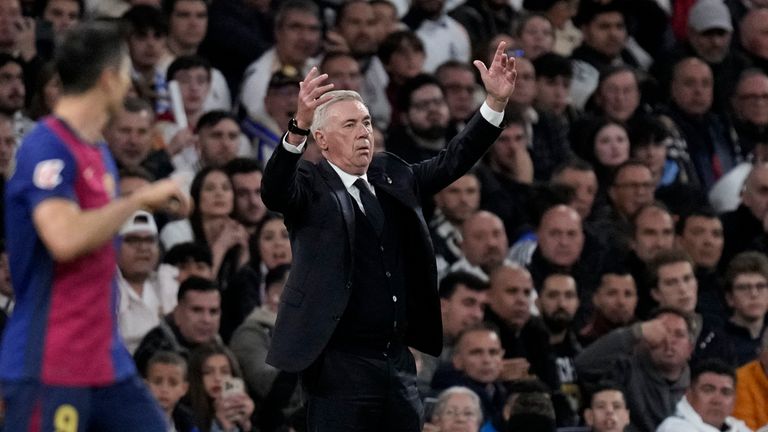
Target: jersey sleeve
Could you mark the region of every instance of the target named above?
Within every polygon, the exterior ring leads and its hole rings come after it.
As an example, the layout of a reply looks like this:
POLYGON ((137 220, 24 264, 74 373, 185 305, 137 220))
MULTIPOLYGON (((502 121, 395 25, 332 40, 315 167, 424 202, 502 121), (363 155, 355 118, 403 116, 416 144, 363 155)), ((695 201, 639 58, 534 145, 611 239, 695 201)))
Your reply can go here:
POLYGON ((74 187, 77 170, 76 161, 66 145, 50 132, 38 128, 37 133, 31 133, 24 141, 17 154, 16 169, 10 181, 14 187, 27 202, 28 209, 33 210, 44 200, 54 198, 60 198, 77 201, 74 187))

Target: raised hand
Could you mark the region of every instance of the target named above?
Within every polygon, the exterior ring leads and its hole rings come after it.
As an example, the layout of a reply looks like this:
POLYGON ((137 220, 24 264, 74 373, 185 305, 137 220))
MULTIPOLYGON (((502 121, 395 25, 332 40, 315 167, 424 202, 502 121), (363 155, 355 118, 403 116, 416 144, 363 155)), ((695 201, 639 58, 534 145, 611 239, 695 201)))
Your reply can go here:
POLYGON ((488 69, 483 62, 477 59, 473 63, 479 72, 487 94, 486 103, 494 110, 498 112, 503 111, 510 97, 514 90, 517 73, 515 66, 515 59, 507 57, 506 50, 506 41, 501 41, 498 46, 493 58, 491 65, 488 69))
POLYGON ((320 74, 318 68, 314 66, 300 84, 297 109, 295 117, 300 128, 307 129, 311 126, 314 114, 316 108, 329 100, 329 96, 325 94, 333 88, 334 84, 323 84, 328 77, 328 74, 320 74))

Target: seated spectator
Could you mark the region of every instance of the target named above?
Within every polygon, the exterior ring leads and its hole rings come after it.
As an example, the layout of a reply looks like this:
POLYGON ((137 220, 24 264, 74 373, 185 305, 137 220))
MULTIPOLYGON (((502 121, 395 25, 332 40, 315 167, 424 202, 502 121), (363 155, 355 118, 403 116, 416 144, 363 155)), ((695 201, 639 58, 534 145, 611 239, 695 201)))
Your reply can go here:
MULTIPOLYGON (((379 47, 378 57, 382 63, 388 78, 385 82, 377 83, 381 85, 386 85, 386 94, 391 110, 389 127, 402 125, 401 117, 407 108, 400 105, 403 101, 399 100, 399 96, 405 83, 423 72, 423 67, 426 54, 424 45, 419 37, 413 32, 406 30, 399 30, 391 33, 384 38, 379 47)), ((374 121, 375 125, 379 124, 374 121)))
MULTIPOLYGON (((169 64, 180 56, 195 56, 208 30, 208 2, 204 0, 165 0, 161 5, 168 22, 167 50, 166 55, 161 64, 161 69, 169 64)), ((230 109, 232 105, 231 94, 226 81, 220 70, 210 67, 210 91, 208 91, 203 104, 203 111, 222 109, 230 109)), ((203 56, 209 61, 212 59, 208 56, 203 56)), ((237 41, 242 44, 242 39, 237 41)))
POLYGON ((206 343, 196 348, 191 354, 189 365, 189 399, 197 425, 201 432, 247 432, 252 430, 251 417, 254 411, 254 405, 244 388, 240 391, 228 391, 228 387, 233 385, 232 381, 239 379, 242 383, 242 376, 237 362, 230 350, 217 343, 206 343))
POLYGON ((523 7, 526 11, 543 13, 547 17, 554 27, 554 36, 555 40, 553 52, 563 56, 569 56, 576 47, 581 43, 582 37, 580 30, 575 27, 571 19, 575 16, 577 9, 575 3, 570 0, 523 0, 523 7))
POLYGON ((636 158, 647 165, 651 169, 655 186, 655 197, 667 205, 674 214, 687 214, 706 203, 706 199, 698 183, 698 178, 689 160, 684 159, 686 154, 674 156, 670 147, 674 142, 668 127, 657 116, 646 114, 640 114, 630 120, 627 126, 631 144, 630 153, 632 158, 636 158))
POLYGON ((752 152, 757 144, 768 140, 768 113, 763 102, 764 96, 768 94, 768 75, 761 69, 750 68, 741 72, 735 85, 735 89, 731 94, 731 103, 733 110, 734 127, 738 135, 740 144, 743 152, 752 152))
POLYGON ((545 15, 537 13, 531 13, 520 20, 517 25, 516 37, 517 37, 519 48, 523 50, 524 56, 533 62, 543 55, 551 52, 554 47, 555 42, 553 25, 545 15))
POLYGON ((317 52, 321 42, 322 27, 320 19, 320 9, 316 3, 308 0, 294 0, 281 3, 275 16, 274 29, 275 44, 255 61, 249 65, 243 75, 241 91, 239 98, 240 103, 250 117, 257 118, 264 115, 265 109, 263 103, 267 90, 269 82, 274 72, 287 67, 297 72, 297 76, 306 76, 310 69, 317 64, 317 59, 313 57, 317 52))
POLYGON ((511 95, 509 106, 522 114, 529 141, 528 149, 533 164, 534 172, 534 178, 539 181, 547 181, 551 176, 553 169, 565 161, 573 154, 569 142, 567 125, 561 122, 556 115, 545 111, 538 111, 534 106, 538 90, 536 78, 536 71, 530 60, 524 57, 516 57, 515 64, 517 74, 515 92, 511 95))
POLYGON ((570 206, 578 212, 583 222, 586 222, 591 219, 593 209, 598 190, 598 183, 596 174, 592 165, 581 159, 574 157, 558 167, 553 172, 550 183, 554 185, 563 185, 572 188, 574 192, 574 196, 570 206))
POLYGON ((524 430, 532 432, 556 432, 555 411, 551 400, 547 392, 531 392, 521 394, 516 397, 510 408, 510 416, 506 422, 506 431, 512 432, 524 430))
POLYGON ((157 115, 163 115, 169 112, 170 107, 166 77, 160 70, 160 62, 165 53, 168 30, 167 23, 160 9, 147 4, 136 4, 123 14, 122 19, 129 29, 127 33, 127 41, 132 67, 132 78, 140 98, 150 101, 157 115))
POLYGON ((483 415, 480 400, 477 394, 473 391, 465 387, 455 386, 442 391, 438 397, 431 416, 424 425, 422 432, 440 432, 445 431, 480 432, 480 428, 483 423, 483 415))
POLYGON ((148 185, 155 180, 150 172, 140 167, 136 167, 134 168, 121 168, 118 173, 120 179, 119 184, 119 188, 120 197, 127 197, 140 188, 148 185))
POLYGON ((640 208, 632 218, 632 235, 629 241, 629 250, 626 260, 626 264, 630 270, 636 283, 638 302, 635 314, 642 319, 656 306, 656 302, 652 296, 652 286, 649 282, 649 267, 651 262, 660 252, 672 249, 675 245, 674 226, 674 219, 669 211, 663 204, 655 202, 640 208))
POLYGON ((472 173, 467 173, 438 193, 434 197, 436 207, 432 218, 429 224, 430 232, 435 250, 438 272, 443 275, 450 266, 462 257, 461 246, 462 241, 461 232, 461 226, 469 217, 477 211, 480 203, 480 185, 477 177, 472 173))
POLYGON ((162 316, 172 311, 174 306, 169 300, 177 296, 178 283, 168 271, 157 272, 159 253, 158 231, 154 219, 150 213, 143 211, 136 211, 118 232, 121 239, 117 260, 119 270, 118 287, 120 294, 118 317, 118 327, 129 351, 133 353, 146 334, 159 324, 162 316))
POLYGON ((435 73, 435 77, 439 82, 445 93, 445 98, 449 109, 450 115, 449 132, 448 137, 451 138, 463 129, 480 106, 479 100, 476 96, 480 88, 479 87, 476 80, 474 67, 470 64, 458 61, 449 61, 439 66, 435 73))
POLYGON ((218 286, 210 280, 197 277, 190 277, 180 285, 178 293, 178 303, 174 310, 162 320, 159 325, 150 331, 141 342, 134 354, 134 359, 141 374, 145 375, 147 363, 156 352, 164 350, 171 351, 187 356, 190 350, 198 345, 219 340, 218 334, 221 310, 218 286))
POLYGON ((453 370, 438 370, 432 382, 432 390, 442 390, 457 385, 465 386, 474 392, 480 399, 480 405, 482 409, 482 416, 486 424, 500 424, 507 393, 502 382, 510 379, 503 365, 503 359, 504 353, 498 333, 490 326, 481 324, 468 328, 461 333, 456 343, 456 348, 453 353, 452 360, 453 370))
POLYGON ((155 398, 163 411, 169 424, 174 432, 199 432, 199 429, 195 426, 191 412, 184 406, 179 404, 180 399, 186 395, 189 389, 187 361, 183 357, 176 353, 168 351, 159 351, 150 358, 147 367, 145 381, 149 390, 155 398))
POLYGON ((281 142, 284 131, 287 131, 288 125, 294 114, 298 98, 300 77, 296 75, 290 75, 282 71, 277 71, 272 76, 268 84, 264 101, 264 112, 257 117, 246 116, 241 124, 243 131, 250 141, 253 153, 260 163, 266 163, 276 148, 281 142))
POLYGON ((463 257, 457 261, 450 267, 450 271, 467 271, 487 281, 490 273, 500 266, 504 264, 509 248, 508 242, 502 221, 493 213, 486 211, 478 211, 471 216, 463 223, 461 232, 462 240, 461 244, 463 257))
POLYGON ((768 259, 765 255, 755 252, 743 252, 736 256, 729 264, 725 276, 725 296, 732 313, 724 326, 723 331, 733 346, 736 356, 736 365, 741 366, 754 360, 758 355, 763 334, 768 332, 768 325, 765 319, 768 308, 768 259))
POLYGON ((508 239, 516 240, 531 221, 527 207, 533 196, 534 191, 532 186, 534 174, 533 163, 528 149, 531 144, 530 135, 526 128, 526 121, 516 110, 506 109, 504 121, 505 127, 491 148, 486 154, 475 172, 481 184, 481 208, 489 211, 500 217, 504 223, 508 239))
POLYGON ((497 327, 504 350, 505 369, 515 372, 507 379, 515 379, 527 376, 529 373, 536 376, 553 390, 560 390, 560 384, 553 354, 550 346, 541 342, 550 338, 546 327, 539 317, 532 316, 531 312, 535 288, 529 272, 525 269, 515 265, 506 264, 499 267, 491 273, 488 295, 488 305, 484 319, 497 327))
POLYGON ((603 379, 612 379, 620 385, 625 396, 632 424, 638 431, 651 432, 667 417, 674 412, 675 405, 689 386, 690 380, 688 360, 692 352, 695 338, 692 320, 688 315, 675 309, 661 308, 656 311, 651 320, 618 329, 599 339, 583 351, 576 359, 577 372, 584 383, 596 383, 603 379))
POLYGON ((752 432, 742 421, 730 416, 734 407, 736 380, 736 374, 733 367, 714 359, 700 362, 691 372, 691 383, 683 398, 677 403, 675 414, 664 420, 657 428, 657 432, 696 432, 703 431, 718 432, 752 432))
POLYGON ((571 275, 559 273, 552 273, 545 278, 539 289, 539 296, 536 300, 537 307, 549 333, 549 342, 557 367, 558 378, 561 384, 560 390, 567 398, 575 418, 561 419, 561 423, 573 425, 577 423, 576 413, 578 413, 581 403, 574 360, 582 348, 577 338, 574 326, 574 319, 579 306, 579 300, 576 282, 571 275))
POLYGON ((597 384, 593 389, 589 397, 589 401, 584 412, 585 423, 590 427, 592 432, 624 432, 630 424, 630 414, 627 408, 627 402, 621 387, 616 384, 606 381, 597 384))
POLYGON ((268 424, 271 430, 284 425, 288 416, 300 405, 298 390, 298 376, 292 373, 291 388, 281 389, 276 386, 277 379, 281 372, 266 362, 266 356, 271 344, 271 337, 274 327, 281 295, 291 267, 285 264, 274 268, 267 274, 264 303, 253 311, 234 332, 230 342, 230 347, 241 366, 244 379, 250 394, 253 397, 261 428, 268 424))
POLYGON ((239 156, 249 153, 247 140, 242 133, 237 118, 228 111, 216 111, 208 111, 199 119, 190 142, 185 143, 182 149, 171 158, 176 171, 174 175, 186 181, 194 176, 201 168, 210 167, 222 168, 229 162, 239 156))
POLYGON ((689 158, 703 190, 707 190, 721 177, 740 162, 743 156, 741 148, 731 137, 730 126, 724 117, 712 110, 714 82, 711 69, 707 63, 695 57, 689 57, 681 60, 674 65, 670 87, 671 100, 669 108, 663 112, 669 121, 671 119, 672 134, 677 140, 673 145, 683 159, 689 158))
MULTIPOLYGON (((185 116, 190 130, 194 130, 201 116, 207 112, 205 105, 211 90, 212 76, 212 68, 209 62, 205 58, 195 55, 184 55, 177 58, 168 66, 166 78, 167 82, 176 81, 179 86, 185 116)), ((170 141, 172 134, 166 134, 166 142, 170 141)), ((179 128, 170 128, 175 132, 179 128)))
POLYGON ((118 167, 130 169, 141 168, 149 172, 153 179, 165 178, 172 173, 174 168, 166 151, 154 149, 155 141, 153 134, 155 119, 152 107, 145 100, 130 97, 125 100, 122 109, 112 117, 103 132, 111 152, 114 157, 118 167))
POLYGON ((739 253, 749 249, 752 242, 764 232, 763 222, 768 214, 768 163, 757 163, 752 168, 740 190, 741 202, 737 209, 721 215, 724 235, 724 244, 722 257, 720 261, 720 266, 723 270, 733 257, 739 253))
POLYGON ((13 129, 13 123, 10 118, 0 113, 0 176, 7 179, 12 173, 12 168, 14 165, 14 156, 17 147, 13 129))
POLYGON ((695 266, 695 274, 699 288, 697 306, 697 311, 709 319, 713 319, 717 322, 724 322, 728 314, 721 274, 718 270, 718 264, 722 255, 724 241, 722 224, 719 218, 708 208, 699 208, 691 213, 680 217, 676 225, 677 241, 678 245, 686 251, 693 261, 695 266))
POLYGON ((591 298, 593 308, 592 314, 587 323, 579 332, 579 339, 583 345, 590 345, 596 340, 614 330, 632 323, 635 319, 635 311, 638 299, 634 278, 629 272, 621 268, 607 268, 601 274, 600 283, 591 298))
POLYGON ((450 115, 443 91, 438 81, 430 75, 422 74, 407 80, 399 94, 397 106, 402 109, 401 125, 390 129, 386 144, 387 150, 399 156, 409 163, 415 163, 434 157, 445 147, 450 115))
POLYGON ((429 73, 433 73, 438 66, 449 60, 456 60, 470 63, 471 57, 470 39, 464 26, 448 15, 444 7, 446 0, 414 0, 408 12, 401 20, 422 40, 424 46, 431 48, 426 53, 426 57, 424 65, 424 70, 429 73))
POLYGON ((248 158, 236 158, 227 163, 224 168, 230 178, 233 186, 234 198, 234 203, 233 218, 243 225, 249 234, 253 234, 265 215, 267 210, 261 198, 261 182, 263 171, 262 167, 256 160, 248 158))
POLYGON ((768 427, 768 412, 765 408, 768 404, 768 332, 764 332, 758 359, 752 361, 741 367, 737 371, 736 400, 733 415, 737 418, 743 420, 751 429, 763 431, 768 427))
POLYGON ((594 122, 590 132, 584 141, 573 143, 576 154, 594 166, 600 189, 604 195, 612 175, 619 166, 630 159, 630 144, 626 129, 622 124, 612 121, 603 119, 594 122))
POLYGON ((208 167, 203 169, 195 176, 190 190, 192 198, 196 204, 190 218, 168 223, 160 233, 160 239, 166 251, 179 243, 194 241, 199 242, 210 247, 212 258, 212 273, 220 280, 226 281, 229 276, 249 261, 248 234, 244 227, 231 218, 234 204, 234 198, 230 179, 221 168, 208 167))
POLYGON ((422 366, 418 374, 419 385, 426 385, 430 383, 435 372, 440 365, 450 362, 457 338, 463 330, 478 325, 483 321, 487 304, 487 296, 488 284, 474 275, 459 271, 447 274, 440 282, 438 291, 440 297, 441 315, 443 326, 443 348, 439 359, 422 353, 422 366))
POLYGON ((573 73, 571 61, 567 58, 554 53, 544 53, 533 61, 536 74, 537 91, 534 105, 537 111, 555 114, 556 118, 568 126, 578 117, 578 113, 571 105, 569 92, 573 73))
POLYGON ((198 243, 190 242, 184 242, 176 245, 166 252, 163 258, 163 262, 176 267, 178 271, 177 280, 181 283, 191 276, 195 276, 209 279, 213 278, 211 270, 212 260, 210 252, 208 248, 198 243))
POLYGON ((717 358, 729 364, 734 364, 736 359, 733 347, 728 338, 718 326, 699 314, 695 312, 698 299, 698 283, 693 272, 693 265, 691 259, 686 253, 676 249, 660 251, 649 264, 650 288, 651 297, 663 308, 675 308, 690 316, 694 324, 692 330, 694 335, 695 349, 692 354, 691 364, 695 365, 697 361, 709 358, 717 358))

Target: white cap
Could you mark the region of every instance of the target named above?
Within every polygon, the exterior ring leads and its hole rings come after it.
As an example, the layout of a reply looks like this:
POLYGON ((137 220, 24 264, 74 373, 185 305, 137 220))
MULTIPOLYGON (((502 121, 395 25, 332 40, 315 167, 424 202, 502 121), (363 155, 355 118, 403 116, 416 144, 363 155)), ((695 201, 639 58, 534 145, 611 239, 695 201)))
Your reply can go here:
POLYGON ((138 210, 131 216, 121 228, 119 232, 120 236, 137 233, 146 233, 156 235, 158 234, 158 229, 155 221, 151 213, 143 210, 138 210))

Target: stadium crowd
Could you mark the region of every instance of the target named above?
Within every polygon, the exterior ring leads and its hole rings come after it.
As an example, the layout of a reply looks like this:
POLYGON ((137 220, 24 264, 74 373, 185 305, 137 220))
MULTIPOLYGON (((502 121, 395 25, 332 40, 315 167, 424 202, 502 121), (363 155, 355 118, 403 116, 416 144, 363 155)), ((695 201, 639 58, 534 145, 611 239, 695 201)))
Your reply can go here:
MULTIPOLYGON (((196 205, 187 220, 139 210, 119 232, 119 329, 146 383, 169 419, 169 431, 306 431, 304 399, 300 377, 271 367, 265 360, 281 302, 297 301, 282 295, 291 270, 291 231, 280 214, 269 212, 260 198, 263 168, 294 118, 301 79, 316 66, 336 88, 359 91, 373 118, 376 151, 388 151, 413 164, 437 156, 479 108, 485 96, 471 59, 488 60, 499 41, 506 41, 517 68, 516 89, 504 113, 503 132, 482 161, 467 174, 434 196, 433 206, 423 209, 435 249, 443 327, 443 353, 437 358, 416 352, 419 388, 426 407, 424 431, 768 431, 768 27, 767 0, 0 0, 0 184, 14 174, 14 153, 26 133, 51 111, 61 90, 52 60, 65 33, 81 20, 118 20, 124 27, 132 65, 132 87, 122 109, 102 132, 120 171, 119 194, 127 195, 156 179, 172 177, 185 184, 196 205), (244 389, 229 389, 233 376, 243 379, 244 389)), ((0 259, 0 324, 13 313, 14 297, 6 259, 14 250, 4 250, 0 259)), ((315 162, 323 157, 311 141, 302 157, 315 162)))

